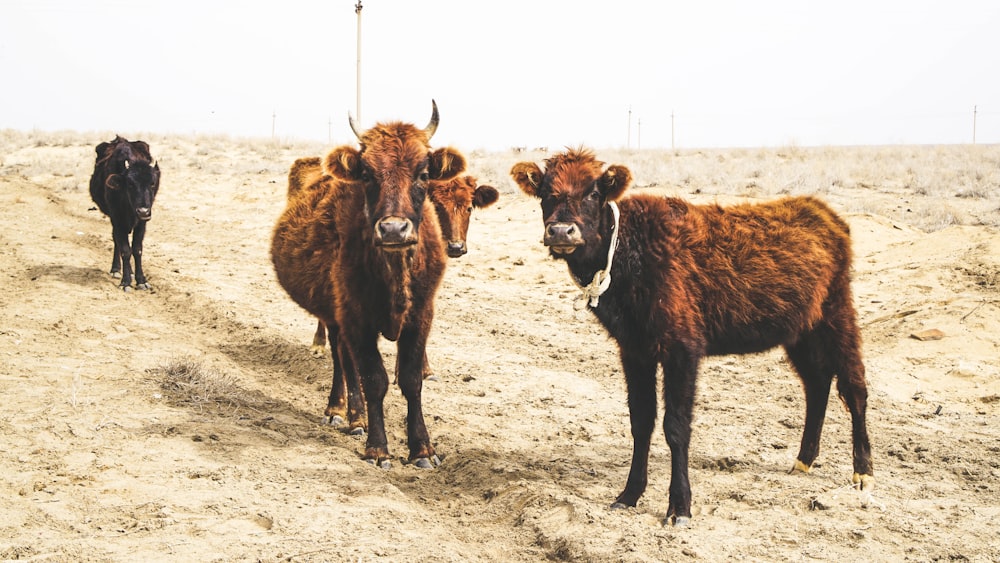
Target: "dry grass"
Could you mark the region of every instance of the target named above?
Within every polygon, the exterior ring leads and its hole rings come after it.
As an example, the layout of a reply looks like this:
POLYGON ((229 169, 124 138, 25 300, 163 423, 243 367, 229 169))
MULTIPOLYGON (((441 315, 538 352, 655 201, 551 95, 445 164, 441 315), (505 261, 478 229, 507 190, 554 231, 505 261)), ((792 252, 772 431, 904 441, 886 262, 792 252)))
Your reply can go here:
MULTIPOLYGON (((789 195, 817 194, 845 212, 876 214, 930 232, 955 224, 1000 226, 1000 145, 952 145, 938 146, 801 147, 662 150, 596 149, 598 155, 604 162, 623 164, 632 169, 635 189, 653 188, 675 196, 703 195, 766 199, 789 195)), ((238 138, 221 135, 172 135, 123 132, 128 138, 141 138, 150 143, 168 182, 170 167, 192 167, 220 181, 235 175, 256 174, 284 175, 296 157, 325 154, 331 147, 326 142, 238 138)), ((114 132, 25 132, 0 129, 0 168, 67 190, 84 188, 93 166, 93 148, 99 141, 113 138, 114 132), (52 151, 51 159, 24 148, 73 147, 74 151, 52 151)), ((468 152, 469 173, 507 193, 518 193, 507 173, 515 162, 524 160, 541 161, 551 154, 548 150, 536 149, 524 151, 468 152)))
POLYGON ((232 416, 246 410, 255 411, 266 408, 274 403, 256 392, 248 391, 241 387, 236 378, 205 367, 198 361, 190 358, 178 358, 150 371, 170 402, 179 406, 192 407, 199 410, 215 412, 216 414, 232 416))
MULTIPOLYGON (((684 150, 597 150, 598 157, 605 162, 623 164, 631 168, 636 189, 655 188, 678 197, 694 195, 729 196, 753 199, 768 199, 789 195, 819 195, 845 212, 878 214, 926 231, 935 231, 955 224, 1000 226, 1000 145, 951 145, 947 146, 799 147, 684 150)), ((470 168, 485 181, 496 181, 498 186, 509 185, 506 174, 513 162, 524 160, 540 161, 549 155, 538 151, 519 153, 489 153, 471 159, 470 168)))

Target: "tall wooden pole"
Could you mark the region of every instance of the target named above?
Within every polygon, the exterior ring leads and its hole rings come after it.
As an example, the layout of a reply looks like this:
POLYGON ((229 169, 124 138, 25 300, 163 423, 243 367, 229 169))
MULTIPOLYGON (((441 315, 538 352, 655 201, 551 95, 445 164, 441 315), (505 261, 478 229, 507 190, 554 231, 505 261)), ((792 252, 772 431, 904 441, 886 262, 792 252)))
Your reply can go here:
POLYGON ((674 125, 674 123, 675 117, 674 112, 672 109, 671 116, 671 149, 674 150, 675 148, 674 125))
POLYGON ((361 110, 361 12, 363 7, 361 0, 358 0, 355 9, 357 16, 357 59, 356 82, 356 118, 359 125, 362 121, 361 110))
POLYGON ((630 149, 631 135, 631 122, 632 110, 630 105, 628 111, 628 115, 627 138, 627 149, 630 149))
POLYGON ((977 111, 977 107, 978 106, 974 105, 973 119, 972 142, 973 145, 976 144, 976 129, 977 111))

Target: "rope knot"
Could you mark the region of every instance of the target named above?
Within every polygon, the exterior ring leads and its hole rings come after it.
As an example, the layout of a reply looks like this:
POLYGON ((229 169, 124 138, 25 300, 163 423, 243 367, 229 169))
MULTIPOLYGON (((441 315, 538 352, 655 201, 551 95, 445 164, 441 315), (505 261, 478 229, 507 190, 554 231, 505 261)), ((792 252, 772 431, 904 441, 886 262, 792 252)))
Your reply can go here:
POLYGON ((598 307, 600 296, 610 287, 612 262, 618 242, 619 222, 620 213, 616 202, 611 201, 607 203, 612 211, 614 222, 612 226, 612 230, 606 266, 603 270, 597 270, 589 284, 583 285, 573 274, 571 277, 581 290, 582 295, 576 300, 578 310, 588 305, 592 308, 598 307))

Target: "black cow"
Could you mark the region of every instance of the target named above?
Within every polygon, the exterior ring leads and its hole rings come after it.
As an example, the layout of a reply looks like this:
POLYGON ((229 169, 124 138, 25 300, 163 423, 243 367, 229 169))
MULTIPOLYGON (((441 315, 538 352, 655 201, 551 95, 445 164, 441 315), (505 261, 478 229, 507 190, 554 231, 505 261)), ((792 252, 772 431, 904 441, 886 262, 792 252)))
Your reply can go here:
POLYGON ((136 289, 151 289, 142 268, 142 250, 147 221, 151 218, 152 206, 159 186, 160 172, 158 165, 152 160, 148 143, 141 141, 129 141, 119 135, 111 142, 101 142, 96 148, 97 155, 94 172, 90 182, 90 192, 93 200, 101 211, 111 219, 113 229, 114 253, 110 272, 112 276, 121 276, 120 288, 130 291, 133 278, 131 260, 134 256, 135 265, 134 276, 136 289), (129 240, 130 232, 132 236, 131 246, 129 240))

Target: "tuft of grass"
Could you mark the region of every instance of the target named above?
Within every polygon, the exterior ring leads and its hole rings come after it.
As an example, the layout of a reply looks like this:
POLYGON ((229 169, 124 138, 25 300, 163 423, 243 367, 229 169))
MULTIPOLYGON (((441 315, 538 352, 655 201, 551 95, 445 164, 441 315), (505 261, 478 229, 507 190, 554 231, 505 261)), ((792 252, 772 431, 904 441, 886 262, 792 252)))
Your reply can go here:
POLYGON ((151 371, 154 377, 159 380, 160 387, 171 402, 176 405, 212 411, 218 414, 232 415, 244 410, 257 410, 272 406, 273 402, 257 393, 243 389, 235 377, 205 367, 198 361, 191 358, 180 358, 169 362, 151 371))

